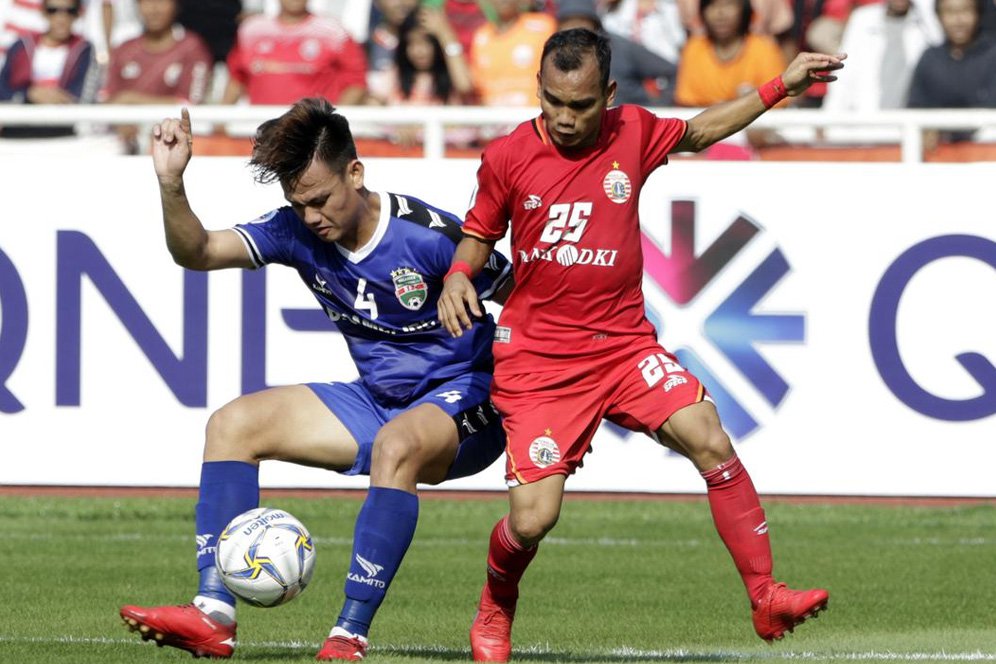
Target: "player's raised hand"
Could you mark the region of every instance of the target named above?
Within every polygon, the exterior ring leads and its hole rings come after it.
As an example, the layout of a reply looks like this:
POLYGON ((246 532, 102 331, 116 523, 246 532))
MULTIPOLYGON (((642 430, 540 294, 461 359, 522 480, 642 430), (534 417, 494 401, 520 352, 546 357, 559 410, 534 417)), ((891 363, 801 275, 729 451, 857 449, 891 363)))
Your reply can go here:
POLYGON ((465 274, 457 272, 449 276, 444 282, 443 289, 437 304, 437 311, 441 325, 454 337, 461 337, 464 329, 471 329, 473 322, 471 316, 478 318, 483 316, 475 288, 471 281, 465 274))
POLYGON ((192 151, 192 138, 191 123, 188 109, 184 107, 181 112, 181 118, 167 118, 153 127, 152 134, 152 154, 155 171, 159 178, 181 178, 184 171, 191 157, 192 151))
POLYGON ((781 77, 787 93, 791 97, 800 95, 815 82, 831 82, 837 80, 837 76, 832 73, 843 68, 847 55, 843 53, 835 55, 831 55, 819 53, 800 52, 789 65, 781 77))

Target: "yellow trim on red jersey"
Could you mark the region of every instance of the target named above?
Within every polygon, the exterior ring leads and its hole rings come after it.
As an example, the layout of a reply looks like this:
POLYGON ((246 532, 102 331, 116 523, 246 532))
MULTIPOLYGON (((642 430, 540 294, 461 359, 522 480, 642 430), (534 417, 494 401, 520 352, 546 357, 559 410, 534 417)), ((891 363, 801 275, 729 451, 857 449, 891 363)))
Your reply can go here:
POLYGON ((528 483, 518 470, 517 470, 515 461, 511 451, 510 445, 511 437, 507 428, 506 423, 502 420, 502 428, 504 429, 506 436, 506 456, 509 470, 516 478, 519 484, 526 484, 528 483))
POLYGON ((489 238, 483 235, 467 230, 466 227, 462 227, 462 232, 464 235, 468 235, 480 240, 491 241, 495 238, 489 238))

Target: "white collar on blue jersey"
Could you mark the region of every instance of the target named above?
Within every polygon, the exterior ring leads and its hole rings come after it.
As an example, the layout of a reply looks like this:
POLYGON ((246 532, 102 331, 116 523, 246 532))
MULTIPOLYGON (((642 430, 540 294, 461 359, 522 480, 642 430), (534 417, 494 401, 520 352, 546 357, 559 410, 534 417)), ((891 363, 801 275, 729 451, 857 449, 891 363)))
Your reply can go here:
POLYGON ((376 192, 380 199, 380 212, 376 228, 370 240, 365 245, 354 252, 346 249, 336 242, 335 245, 339 252, 349 261, 355 264, 363 260, 375 250, 385 235, 390 221, 391 204, 389 194, 382 192, 376 192))

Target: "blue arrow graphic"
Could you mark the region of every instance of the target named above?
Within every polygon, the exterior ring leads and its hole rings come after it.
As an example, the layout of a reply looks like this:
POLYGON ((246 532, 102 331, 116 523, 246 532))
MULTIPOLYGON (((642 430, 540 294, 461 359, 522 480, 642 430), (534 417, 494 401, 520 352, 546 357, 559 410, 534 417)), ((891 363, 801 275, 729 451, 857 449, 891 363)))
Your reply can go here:
POLYGON ((805 333, 805 320, 803 315, 754 315, 751 310, 781 279, 789 270, 789 264, 780 250, 776 248, 719 307, 704 322, 704 334, 755 386, 772 406, 777 406, 784 398, 789 388, 788 384, 768 363, 754 347, 756 341, 803 341, 805 333))

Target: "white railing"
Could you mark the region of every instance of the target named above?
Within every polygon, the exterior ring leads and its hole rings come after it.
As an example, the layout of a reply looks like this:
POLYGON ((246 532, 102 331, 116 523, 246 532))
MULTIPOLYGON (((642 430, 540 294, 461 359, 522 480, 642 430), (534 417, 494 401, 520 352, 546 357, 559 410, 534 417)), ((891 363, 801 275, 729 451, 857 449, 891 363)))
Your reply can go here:
MULTIPOLYGON (((835 144, 855 142, 854 135, 865 134, 860 143, 898 143, 901 147, 901 161, 914 164, 923 160, 923 130, 989 130, 996 136, 996 110, 904 110, 859 114, 814 110, 788 109, 765 113, 751 127, 780 130, 787 136, 802 137, 801 141, 828 140, 835 144), (826 139, 835 132, 846 138, 826 139)), ((539 110, 534 108, 440 107, 340 107, 340 112, 348 118, 357 135, 370 135, 387 126, 422 125, 425 158, 443 157, 445 150, 445 127, 450 126, 487 126, 506 127, 535 116, 539 110)), ((0 125, 47 125, 88 124, 93 125, 134 124, 150 125, 165 117, 179 115, 179 106, 63 105, 30 105, 0 104, 0 125)), ((199 126, 223 124, 236 134, 248 135, 257 124, 285 112, 284 106, 236 106, 205 105, 191 107, 192 117, 199 126)), ((689 118, 697 113, 698 109, 676 108, 651 109, 659 115, 689 118)))

